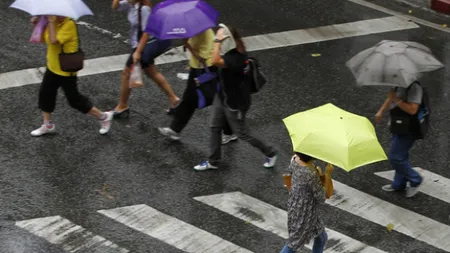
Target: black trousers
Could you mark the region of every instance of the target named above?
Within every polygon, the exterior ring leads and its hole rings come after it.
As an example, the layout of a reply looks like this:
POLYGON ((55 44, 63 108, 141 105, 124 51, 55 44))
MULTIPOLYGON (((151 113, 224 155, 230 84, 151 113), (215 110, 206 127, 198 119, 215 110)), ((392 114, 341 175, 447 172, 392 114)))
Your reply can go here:
POLYGON ((44 75, 42 83, 40 87, 39 95, 39 99, 38 106, 43 112, 52 113, 55 109, 58 90, 60 86, 61 87, 71 107, 85 114, 89 112, 93 107, 93 105, 89 99, 83 95, 79 93, 77 86, 77 76, 61 76, 54 73, 47 69, 44 75))
MULTIPOLYGON (((185 90, 180 104, 176 107, 170 127, 174 132, 180 133, 185 127, 193 115, 197 108, 198 103, 198 99, 196 91, 196 84, 194 78, 206 72, 204 69, 197 69, 191 68, 189 74, 187 82, 187 86, 185 90)), ((225 134, 232 135, 233 133, 227 121, 223 129, 225 134)), ((212 72, 217 72, 217 67, 212 66, 208 68, 212 72)))

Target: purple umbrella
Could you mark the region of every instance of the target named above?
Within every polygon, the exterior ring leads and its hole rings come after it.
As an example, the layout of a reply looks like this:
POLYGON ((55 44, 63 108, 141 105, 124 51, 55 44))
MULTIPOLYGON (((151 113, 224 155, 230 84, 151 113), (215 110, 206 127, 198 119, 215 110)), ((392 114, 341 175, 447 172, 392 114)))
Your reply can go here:
POLYGON ((190 38, 208 29, 216 26, 218 18, 218 12, 211 6, 204 1, 196 0, 167 0, 156 5, 153 9, 147 24, 145 32, 150 34, 161 40, 170 39, 177 39, 190 38))

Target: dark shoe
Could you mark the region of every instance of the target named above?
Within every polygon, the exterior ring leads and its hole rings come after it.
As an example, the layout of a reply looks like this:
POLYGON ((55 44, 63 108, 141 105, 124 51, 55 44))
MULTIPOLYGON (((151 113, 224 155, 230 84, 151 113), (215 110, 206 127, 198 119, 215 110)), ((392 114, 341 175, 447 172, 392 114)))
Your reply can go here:
POLYGON ((113 111, 113 115, 114 119, 129 118, 130 111, 129 107, 128 109, 126 109, 120 112, 114 109, 113 111))

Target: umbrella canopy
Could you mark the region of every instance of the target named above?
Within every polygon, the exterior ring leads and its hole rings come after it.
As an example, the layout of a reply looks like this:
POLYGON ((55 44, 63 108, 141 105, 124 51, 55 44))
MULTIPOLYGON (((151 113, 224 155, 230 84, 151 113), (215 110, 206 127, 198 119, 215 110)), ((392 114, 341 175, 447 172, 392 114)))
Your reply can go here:
POLYGON ((153 9, 145 31, 150 34, 160 39, 179 39, 192 37, 208 29, 216 26, 218 18, 218 12, 211 6, 204 1, 194 0, 169 0, 157 4, 153 9))
POLYGON ((402 41, 401 42, 395 41, 384 40, 373 47, 360 52, 347 62, 346 66, 350 69, 356 80, 358 85, 374 85, 407 87, 422 76, 423 73, 433 71, 443 67, 443 64, 435 58, 429 48, 416 42, 402 41))
POLYGON ((328 102, 328 104, 309 110, 295 114, 283 119, 291 138, 294 151, 306 154, 339 167, 347 171, 349 171, 361 166, 388 159, 377 138, 374 127, 370 121, 366 118, 343 110, 328 102))
POLYGON ((82 0, 17 0, 9 7, 18 9, 26 12, 34 16, 47 15, 51 15, 68 17, 77 20, 82 16, 89 15, 93 15, 92 11, 89 8, 82 0))

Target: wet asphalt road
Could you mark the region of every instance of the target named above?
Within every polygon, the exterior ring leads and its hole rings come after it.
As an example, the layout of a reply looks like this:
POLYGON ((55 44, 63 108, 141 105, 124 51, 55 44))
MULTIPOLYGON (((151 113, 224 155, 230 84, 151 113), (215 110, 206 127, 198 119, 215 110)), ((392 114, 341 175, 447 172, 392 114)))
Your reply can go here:
MULTIPOLYGON (((145 82, 145 88, 134 91, 130 101, 132 112, 130 120, 116 120, 108 136, 99 136, 97 122, 70 108, 62 94, 59 95, 54 117, 59 134, 41 138, 31 138, 29 132, 39 126, 41 121, 37 105, 38 84, 0 90, 0 253, 38 252, 55 253, 64 252, 61 248, 14 226, 14 221, 59 215, 134 252, 183 252, 102 216, 96 210, 139 204, 146 204, 177 218, 255 252, 279 252, 285 241, 276 235, 249 225, 193 200, 192 197, 234 191, 239 191, 286 210, 287 195, 280 176, 286 169, 292 154, 290 141, 281 119, 294 113, 330 102, 344 109, 372 118, 384 99, 386 90, 381 88, 356 88, 352 77, 344 64, 353 55, 384 39, 417 41, 430 47, 439 60, 449 66, 450 34, 425 27, 421 28, 255 52, 271 82, 256 96, 247 120, 252 129, 279 150, 279 162, 275 169, 263 169, 264 158, 259 152, 241 141, 227 145, 223 150, 226 161, 220 171, 194 172, 191 168, 207 157, 209 138, 208 118, 210 110, 197 111, 187 128, 183 131, 181 143, 173 143, 160 136, 157 127, 169 125, 171 119, 163 113, 168 103, 162 92, 151 81, 145 82), (108 193, 112 198, 98 193, 106 183, 109 188, 108 193), (322 57, 312 58, 311 53, 320 53, 322 57)), ((344 0, 302 1, 283 1, 276 4, 268 0, 246 1, 233 0, 221 1, 210 1, 221 13, 220 22, 237 26, 245 36, 329 25, 390 16, 344 0)), ((433 129, 427 140, 418 142, 411 154, 412 163, 450 179, 449 138, 449 69, 447 67, 424 77, 422 82, 428 87, 433 107, 433 129)), ((45 48, 27 43, 31 30, 28 22, 28 16, 19 11, 6 8, 12 1, 1 1, 0 6, 0 25, 2 32, 0 39, 0 73, 42 66, 45 62, 45 48)), ((450 205, 421 193, 410 201, 399 195, 382 192, 380 187, 388 182, 372 173, 390 169, 387 162, 381 162, 348 173, 335 169, 335 179, 366 193, 448 225, 450 205)), ((327 227, 388 252, 445 252, 396 232, 388 233, 385 228, 331 206, 323 218, 327 227)), ((130 47, 124 42, 128 35, 126 16, 110 11, 110 1, 88 0, 88 4, 96 15, 81 20, 123 36, 119 38, 80 26, 83 46, 88 59, 127 53, 130 47)), ((97 107, 108 111, 114 107, 119 97, 120 71, 83 77, 79 79, 80 90, 91 98, 97 107)), ((158 66, 178 95, 182 94, 185 84, 176 78, 176 74, 185 71, 186 62, 158 66)), ((385 150, 389 151, 390 141, 387 126, 377 126, 378 136, 385 150)), ((417 10, 417 15, 438 22, 442 18, 417 10)), ((381 1, 374 1, 403 12, 405 7, 388 4, 381 1)))

